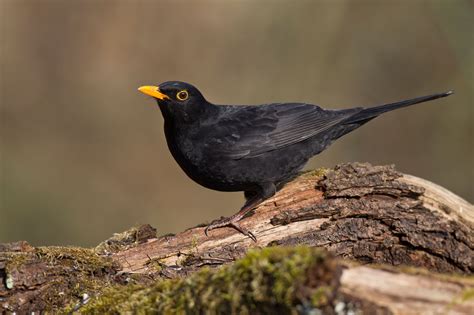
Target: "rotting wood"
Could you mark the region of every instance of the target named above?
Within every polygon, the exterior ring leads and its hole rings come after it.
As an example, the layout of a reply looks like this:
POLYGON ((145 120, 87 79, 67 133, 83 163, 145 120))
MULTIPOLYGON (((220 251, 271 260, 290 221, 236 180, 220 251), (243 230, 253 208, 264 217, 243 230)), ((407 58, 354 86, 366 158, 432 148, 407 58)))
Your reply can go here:
POLYGON ((169 235, 156 238, 156 231, 147 225, 116 235, 93 249, 51 247, 33 248, 24 241, 0 245, 0 310, 24 310, 33 311, 51 308, 74 298, 80 300, 85 292, 97 292, 104 284, 151 283, 159 279, 185 277, 206 266, 217 266, 230 263, 244 256, 248 249, 279 245, 293 246, 303 244, 315 247, 324 247, 337 257, 351 259, 366 264, 370 263, 422 267, 434 272, 470 274, 474 271, 474 210, 472 205, 443 188, 424 180, 396 172, 393 166, 372 166, 361 162, 336 166, 333 170, 309 171, 288 184, 272 198, 260 205, 253 214, 241 220, 242 226, 252 231, 257 238, 257 243, 229 228, 213 230, 208 238, 203 234, 204 227, 195 227, 174 235, 169 235))
POLYGON ((242 256, 248 248, 276 245, 291 245, 304 244, 324 247, 339 257, 354 259, 368 263, 401 264, 424 267, 437 272, 460 272, 469 273, 474 271, 473 206, 448 191, 439 189, 437 185, 396 172, 393 166, 372 166, 368 164, 353 163, 341 165, 323 175, 316 172, 308 172, 287 185, 274 197, 266 201, 255 210, 253 215, 241 221, 243 227, 253 232, 257 238, 257 243, 229 228, 212 231, 207 238, 203 232, 203 226, 189 229, 176 235, 158 238, 112 256, 126 272, 147 273, 150 260, 159 261, 164 266, 184 265, 182 272, 216 261, 231 261, 242 256))

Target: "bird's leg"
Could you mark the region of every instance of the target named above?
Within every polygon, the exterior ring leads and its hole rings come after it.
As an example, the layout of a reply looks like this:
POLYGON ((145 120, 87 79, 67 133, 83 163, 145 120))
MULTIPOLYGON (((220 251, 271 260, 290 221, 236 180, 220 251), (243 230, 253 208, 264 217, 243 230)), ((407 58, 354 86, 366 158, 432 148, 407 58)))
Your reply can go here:
POLYGON ((237 224, 238 221, 240 220, 260 203, 264 200, 260 196, 256 195, 247 201, 238 213, 228 217, 223 217, 212 222, 206 227, 205 232, 206 236, 208 235, 208 231, 218 228, 229 226, 232 227, 241 233, 248 236, 254 241, 256 241, 256 237, 249 231, 237 224))
POLYGON ((263 193, 258 193, 248 196, 246 192, 246 197, 249 197, 244 205, 239 212, 229 217, 223 217, 220 219, 214 221, 206 227, 205 232, 206 236, 208 235, 208 231, 218 228, 228 226, 232 227, 241 233, 247 236, 256 242, 256 238, 253 233, 242 227, 236 223, 239 221, 252 210, 264 200, 269 198, 275 194, 276 190, 275 186, 271 183, 264 186, 262 190, 263 193))

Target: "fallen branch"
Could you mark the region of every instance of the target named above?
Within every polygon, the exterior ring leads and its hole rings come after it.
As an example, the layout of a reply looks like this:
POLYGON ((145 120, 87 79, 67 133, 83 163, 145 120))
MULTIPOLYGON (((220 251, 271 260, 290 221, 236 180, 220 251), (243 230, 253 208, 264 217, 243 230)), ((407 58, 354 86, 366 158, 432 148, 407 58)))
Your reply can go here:
MULTIPOLYGON (((323 170, 304 173, 256 209, 254 213, 241 221, 243 227, 252 231, 257 238, 257 243, 229 228, 213 230, 208 238, 203 234, 204 227, 195 227, 175 235, 169 235, 156 238, 156 231, 147 225, 116 235, 93 249, 54 247, 34 248, 23 242, 0 245, 0 310, 22 311, 57 310, 68 304, 80 305, 86 294, 95 298, 106 295, 103 291, 106 286, 154 285, 164 279, 189 277, 204 267, 225 265, 245 256, 249 249, 280 245, 306 245, 325 248, 337 258, 348 258, 362 263, 423 267, 428 271, 412 273, 402 268, 388 271, 367 266, 350 266, 342 272, 340 294, 344 294, 344 304, 351 295, 361 305, 370 305, 397 313, 405 305, 419 306, 405 294, 409 287, 421 290, 421 297, 434 305, 451 305, 451 309, 463 314, 466 301, 461 302, 464 293, 468 298, 472 288, 472 279, 432 277, 429 272, 469 274, 474 271, 474 210, 472 205, 437 185, 415 177, 398 173, 392 166, 372 166, 368 164, 353 163, 338 166, 332 170, 323 170)), ((336 299, 330 299, 329 308, 334 310, 336 299)))

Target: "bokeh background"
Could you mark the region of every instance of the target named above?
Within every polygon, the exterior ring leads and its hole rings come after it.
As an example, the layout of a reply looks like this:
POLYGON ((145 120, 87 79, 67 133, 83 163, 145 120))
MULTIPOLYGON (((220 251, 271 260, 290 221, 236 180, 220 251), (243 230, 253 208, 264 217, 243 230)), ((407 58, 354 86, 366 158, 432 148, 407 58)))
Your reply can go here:
POLYGON ((387 114, 335 143, 330 149, 313 159, 308 167, 331 167, 338 163, 350 161, 366 161, 375 164, 396 164, 399 170, 434 181, 470 201, 474 200, 473 178, 474 20, 474 2, 466 0, 332 1, 97 1, 0 0, 1 46, 1 114, 0 119, 1 165, 0 242, 26 240, 35 245, 70 244, 90 246, 135 224, 150 223, 162 233, 175 232, 236 211, 244 201, 241 193, 224 193, 207 190, 188 179, 173 160, 165 143, 162 117, 154 102, 136 90, 138 86, 180 79, 194 84, 214 103, 250 104, 287 101, 309 102, 331 108, 373 105, 454 89, 456 93, 448 98, 387 114))

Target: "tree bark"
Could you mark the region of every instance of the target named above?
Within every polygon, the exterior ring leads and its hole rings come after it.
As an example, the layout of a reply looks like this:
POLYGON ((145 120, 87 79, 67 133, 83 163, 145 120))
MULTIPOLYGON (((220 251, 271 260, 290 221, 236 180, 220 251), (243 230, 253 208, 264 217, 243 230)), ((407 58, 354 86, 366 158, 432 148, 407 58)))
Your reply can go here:
MULTIPOLYGON (((467 310, 473 306, 474 280, 468 277, 474 270, 474 209, 471 204, 441 187, 427 181, 395 171, 394 166, 375 166, 359 163, 338 165, 333 169, 306 172, 288 184, 272 198, 261 204, 248 216, 241 221, 243 227, 253 232, 257 238, 257 243, 229 227, 211 231, 209 237, 204 236, 204 226, 192 228, 175 235, 156 236, 156 231, 147 225, 118 234, 92 249, 57 247, 44 247, 34 248, 23 242, 0 245, 0 310, 20 311, 57 310, 68 304, 83 306, 84 295, 95 297, 102 295, 103 286, 112 285, 126 286, 131 284, 149 285, 165 279, 187 278, 206 266, 228 265, 245 256, 249 249, 281 245, 286 246, 305 245, 324 248, 332 254, 343 271, 331 274, 339 285, 332 297, 343 295, 346 304, 352 297, 360 309, 371 307, 379 313, 407 314, 409 309, 417 311, 412 313, 435 313, 436 308, 455 313, 468 314, 467 310), (463 276, 449 277, 431 276, 438 273, 456 273, 463 276), (401 266, 395 269, 375 268, 373 264, 401 266), (414 272, 401 265, 423 268, 414 272), (343 263, 341 259, 356 261, 358 265, 343 263)), ((336 308, 336 298, 327 298, 332 306, 323 310, 329 313, 336 308)))

